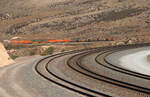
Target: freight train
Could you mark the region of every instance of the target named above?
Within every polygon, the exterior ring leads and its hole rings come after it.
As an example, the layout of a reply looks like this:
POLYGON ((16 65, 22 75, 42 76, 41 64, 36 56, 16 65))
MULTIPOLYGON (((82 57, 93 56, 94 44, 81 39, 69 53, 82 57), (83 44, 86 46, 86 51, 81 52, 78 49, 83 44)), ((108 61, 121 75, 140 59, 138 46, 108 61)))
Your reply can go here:
POLYGON ((66 42, 70 42, 70 40, 66 39, 64 40, 4 40, 5 44, 7 41, 7 43, 12 44, 32 44, 45 43, 57 43, 66 42))
POLYGON ((60 43, 73 42, 89 42, 102 41, 112 41, 115 39, 111 38, 107 38, 103 40, 95 39, 96 40, 90 39, 84 39, 74 38, 72 39, 62 39, 58 40, 60 39, 53 40, 55 39, 45 40, 4 40, 5 43, 14 44, 33 44, 46 43, 60 43))

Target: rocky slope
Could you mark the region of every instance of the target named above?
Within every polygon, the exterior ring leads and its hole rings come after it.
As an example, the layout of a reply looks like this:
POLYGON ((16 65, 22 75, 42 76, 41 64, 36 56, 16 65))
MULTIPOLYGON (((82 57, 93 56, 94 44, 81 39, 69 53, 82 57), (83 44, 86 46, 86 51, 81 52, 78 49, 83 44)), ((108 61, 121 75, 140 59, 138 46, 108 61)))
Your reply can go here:
POLYGON ((149 40, 150 28, 150 12, 149 8, 150 2, 149 0, 96 0, 46 0, 42 1, 38 0, 27 0, 29 1, 21 0, 23 1, 17 0, 0 0, 0 28, 1 38, 5 39, 9 37, 15 36, 19 36, 23 37, 27 39, 38 39, 55 38, 59 39, 61 38, 65 38, 96 39, 101 39, 112 36, 114 37, 125 38, 136 37, 142 39, 149 40))

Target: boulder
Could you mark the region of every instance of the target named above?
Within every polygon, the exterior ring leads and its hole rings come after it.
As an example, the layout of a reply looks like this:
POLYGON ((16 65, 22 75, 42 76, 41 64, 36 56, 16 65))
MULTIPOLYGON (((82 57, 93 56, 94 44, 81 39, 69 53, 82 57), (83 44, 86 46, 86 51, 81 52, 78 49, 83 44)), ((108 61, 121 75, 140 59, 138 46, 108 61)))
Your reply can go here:
POLYGON ((10 64, 12 64, 14 62, 9 56, 7 52, 2 43, 0 43, 0 67, 10 64))
POLYGON ((121 41, 119 42, 117 42, 116 45, 125 45, 125 42, 121 41))
POLYGON ((132 40, 128 40, 127 44, 133 44, 134 42, 132 40))

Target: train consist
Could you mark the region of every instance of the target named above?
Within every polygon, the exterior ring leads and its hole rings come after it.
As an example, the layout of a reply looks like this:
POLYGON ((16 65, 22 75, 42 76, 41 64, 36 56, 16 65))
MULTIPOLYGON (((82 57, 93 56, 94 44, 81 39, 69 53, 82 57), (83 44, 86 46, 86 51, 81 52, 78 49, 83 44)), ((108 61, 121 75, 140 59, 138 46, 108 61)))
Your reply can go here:
POLYGON ((39 44, 44 43, 60 43, 73 42, 89 42, 102 41, 113 41, 113 39, 111 38, 107 38, 103 40, 95 39, 96 40, 88 39, 81 39, 83 40, 79 39, 62 39, 58 40, 58 39, 53 40, 55 39, 43 40, 4 40, 4 43, 13 44, 37 44, 41 43, 39 44))
POLYGON ((4 40, 5 43, 14 44, 33 44, 46 43, 57 43, 66 42, 70 42, 70 40, 66 39, 64 40, 4 40))

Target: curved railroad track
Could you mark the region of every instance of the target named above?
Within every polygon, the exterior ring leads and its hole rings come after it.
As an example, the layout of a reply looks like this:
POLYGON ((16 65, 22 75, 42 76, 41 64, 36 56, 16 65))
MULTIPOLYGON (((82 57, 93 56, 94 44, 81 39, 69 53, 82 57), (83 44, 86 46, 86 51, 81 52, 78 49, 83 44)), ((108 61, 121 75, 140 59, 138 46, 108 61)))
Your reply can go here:
POLYGON ((149 82, 150 76, 142 74, 132 71, 126 69, 110 63, 106 58, 109 55, 117 51, 132 49, 141 47, 145 47, 150 45, 149 43, 144 43, 146 44, 139 44, 122 46, 110 47, 93 48, 93 49, 74 51, 61 53, 54 55, 49 56, 44 58, 38 62, 35 66, 35 69, 37 73, 45 79, 65 89, 76 93, 80 96, 84 96, 97 97, 101 96, 112 97, 110 96, 119 97, 150 97, 150 89, 149 82))

